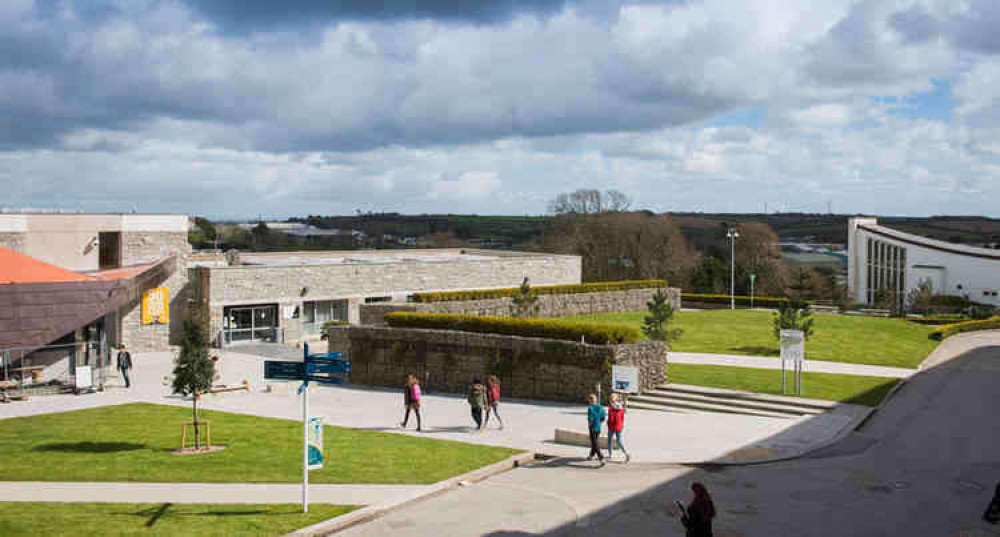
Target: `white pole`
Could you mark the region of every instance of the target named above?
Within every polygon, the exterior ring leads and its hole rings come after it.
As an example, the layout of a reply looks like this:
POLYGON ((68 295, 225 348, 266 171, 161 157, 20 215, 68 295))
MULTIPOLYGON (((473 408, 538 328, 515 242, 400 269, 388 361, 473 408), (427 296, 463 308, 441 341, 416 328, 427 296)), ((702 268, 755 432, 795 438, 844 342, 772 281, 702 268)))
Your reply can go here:
POLYGON ((303 510, 304 514, 308 512, 308 424, 309 409, 308 404, 309 396, 308 383, 304 383, 303 390, 303 463, 302 467, 303 471, 302 498, 303 510))
POLYGON ((730 229, 729 234, 731 241, 731 309, 735 310, 735 241, 736 235, 734 230, 730 229))

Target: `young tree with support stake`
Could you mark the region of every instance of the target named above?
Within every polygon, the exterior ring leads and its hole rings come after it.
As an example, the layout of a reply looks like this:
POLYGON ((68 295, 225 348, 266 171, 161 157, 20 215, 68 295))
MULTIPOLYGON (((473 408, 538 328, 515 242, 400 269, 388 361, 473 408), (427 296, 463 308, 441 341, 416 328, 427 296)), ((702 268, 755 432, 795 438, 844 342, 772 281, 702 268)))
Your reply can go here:
POLYGON ((183 326, 183 335, 180 354, 175 363, 172 388, 173 394, 192 395, 193 407, 193 421, 195 444, 195 450, 200 449, 199 428, 197 409, 197 404, 201 394, 211 389, 214 376, 214 364, 208 354, 208 349, 201 326, 190 320, 185 320, 183 326))

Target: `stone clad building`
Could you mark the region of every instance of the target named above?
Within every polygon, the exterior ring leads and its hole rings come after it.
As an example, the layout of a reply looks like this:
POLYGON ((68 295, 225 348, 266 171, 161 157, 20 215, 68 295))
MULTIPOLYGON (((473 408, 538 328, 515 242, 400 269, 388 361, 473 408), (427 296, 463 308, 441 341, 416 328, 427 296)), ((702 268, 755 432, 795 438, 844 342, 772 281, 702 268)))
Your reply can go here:
POLYGON ((515 287, 527 276, 534 285, 580 283, 581 263, 579 256, 459 249, 418 250, 344 251, 240 254, 238 264, 229 265, 223 255, 195 255, 190 260, 189 279, 192 283, 192 315, 202 321, 216 344, 225 345, 247 341, 296 341, 319 338, 324 322, 337 320, 359 323, 359 305, 386 302, 405 302, 413 292, 515 287))

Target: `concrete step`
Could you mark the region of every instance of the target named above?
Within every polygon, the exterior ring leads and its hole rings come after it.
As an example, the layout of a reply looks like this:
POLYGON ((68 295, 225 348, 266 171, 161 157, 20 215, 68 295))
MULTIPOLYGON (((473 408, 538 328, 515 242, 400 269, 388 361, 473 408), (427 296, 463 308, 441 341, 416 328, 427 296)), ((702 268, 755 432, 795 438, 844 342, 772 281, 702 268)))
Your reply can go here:
POLYGON ((716 396, 709 396, 688 392, 664 390, 653 390, 642 395, 650 401, 657 401, 667 404, 678 401, 682 401, 715 405, 723 405, 738 408, 749 409, 786 414, 793 416, 814 415, 822 414, 825 410, 788 404, 782 404, 766 401, 760 401, 755 399, 731 398, 716 396))
POLYGON ((669 407, 657 402, 647 402, 643 401, 641 396, 633 396, 629 398, 628 405, 629 410, 635 409, 648 410, 681 414, 695 414, 696 412, 690 409, 686 409, 677 407, 669 407))
MULTIPOLYGON (((826 411, 837 407, 841 403, 830 401, 789 396, 783 396, 717 388, 670 383, 659 386, 657 390, 695 394, 699 395, 719 397, 727 399, 739 399, 789 405, 826 411)), ((791 388, 791 379, 789 379, 789 388, 791 388)))
POLYGON ((697 401, 667 397, 651 397, 645 395, 629 397, 628 408, 642 408, 652 410, 660 410, 670 412, 680 409, 687 411, 703 413, 717 413, 736 414, 776 418, 793 419, 800 416, 795 414, 728 405, 721 401, 717 403, 697 401))

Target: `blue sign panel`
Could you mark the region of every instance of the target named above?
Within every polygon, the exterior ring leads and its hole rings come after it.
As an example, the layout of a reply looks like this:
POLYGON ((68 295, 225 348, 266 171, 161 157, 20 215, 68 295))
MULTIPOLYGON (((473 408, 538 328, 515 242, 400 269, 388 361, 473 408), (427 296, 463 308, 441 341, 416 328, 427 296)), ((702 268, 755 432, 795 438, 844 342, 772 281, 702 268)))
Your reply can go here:
POLYGON ((309 382, 316 382, 328 384, 343 384, 343 379, 339 377, 327 376, 309 376, 308 379, 309 382))
POLYGON ((345 374, 351 372, 351 362, 339 361, 310 361, 305 363, 305 371, 307 375, 313 375, 320 374, 324 375, 333 374, 345 374))
POLYGON ((274 380, 305 380, 305 364, 301 362, 271 361, 269 360, 264 362, 264 375, 265 379, 274 380))
POLYGON ((343 352, 329 352, 327 353, 316 353, 306 355, 306 360, 343 360, 343 352))

